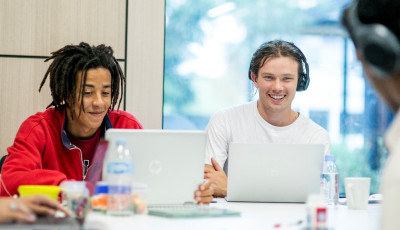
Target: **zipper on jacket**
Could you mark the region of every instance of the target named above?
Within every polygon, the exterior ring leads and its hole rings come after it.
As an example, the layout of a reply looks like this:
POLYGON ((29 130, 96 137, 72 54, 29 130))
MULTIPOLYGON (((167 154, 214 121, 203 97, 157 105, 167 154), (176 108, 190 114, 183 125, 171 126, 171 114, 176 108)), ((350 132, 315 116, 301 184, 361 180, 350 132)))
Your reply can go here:
POLYGON ((85 160, 83 161, 84 173, 84 180, 86 176, 88 171, 89 165, 89 160, 85 160))
POLYGON ((76 146, 72 144, 71 145, 75 147, 70 149, 78 149, 80 153, 81 162, 82 168, 82 178, 83 182, 85 180, 88 168, 84 163, 81 149, 76 146))

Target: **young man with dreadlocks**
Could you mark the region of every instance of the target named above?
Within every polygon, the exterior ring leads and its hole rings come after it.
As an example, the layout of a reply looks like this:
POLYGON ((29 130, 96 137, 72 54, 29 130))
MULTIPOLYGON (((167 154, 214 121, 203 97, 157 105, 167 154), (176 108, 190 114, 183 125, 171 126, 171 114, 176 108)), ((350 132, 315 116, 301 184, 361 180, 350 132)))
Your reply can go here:
MULTIPOLYGON (((68 45, 52 54, 46 61, 53 60, 42 81, 39 90, 41 90, 48 77, 50 78, 50 87, 53 100, 44 112, 40 112, 28 118, 20 127, 12 146, 7 149, 8 155, 2 169, 1 196, 17 194, 18 185, 34 184, 39 185, 58 185, 65 180, 85 180, 86 174, 90 172, 91 162, 96 146, 107 129, 114 128, 142 129, 142 125, 138 122, 136 118, 127 112, 113 110, 117 102, 119 107, 122 99, 125 82, 125 77, 113 54, 112 48, 104 45, 90 46, 84 42, 77 45, 68 45)), ((199 190, 195 191, 194 198, 200 204, 208 203, 212 201, 213 190, 209 183, 199 185, 199 190)))
POLYGON ((114 110, 115 106, 119 108, 122 98, 125 81, 125 77, 113 54, 112 48, 104 45, 90 46, 85 42, 78 45, 68 45, 53 53, 46 61, 53 60, 42 81, 39 90, 40 91, 48 78, 50 79, 50 85, 52 101, 44 112, 39 112, 25 120, 20 127, 12 146, 7 149, 8 155, 2 169, 1 196, 17 194, 18 185, 34 184, 39 185, 58 185, 65 180, 85 180, 86 174, 90 168, 95 149, 100 139, 108 128, 119 128, 142 129, 142 126, 135 117, 124 111, 114 110))

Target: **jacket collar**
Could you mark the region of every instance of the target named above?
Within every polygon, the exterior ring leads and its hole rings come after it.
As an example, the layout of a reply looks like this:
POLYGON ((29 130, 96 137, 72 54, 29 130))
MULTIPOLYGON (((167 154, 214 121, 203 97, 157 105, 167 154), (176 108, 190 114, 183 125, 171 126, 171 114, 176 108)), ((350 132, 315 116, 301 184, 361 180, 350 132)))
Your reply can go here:
MULTIPOLYGON (((67 148, 76 148, 70 141, 67 134, 66 129, 66 123, 67 119, 66 110, 64 107, 62 114, 63 112, 63 117, 61 133, 61 137, 63 145, 67 148)), ((113 128, 112 125, 112 124, 107 112, 107 114, 105 116, 101 125, 101 129, 100 138, 104 138, 105 134, 105 131, 111 128, 113 128)))

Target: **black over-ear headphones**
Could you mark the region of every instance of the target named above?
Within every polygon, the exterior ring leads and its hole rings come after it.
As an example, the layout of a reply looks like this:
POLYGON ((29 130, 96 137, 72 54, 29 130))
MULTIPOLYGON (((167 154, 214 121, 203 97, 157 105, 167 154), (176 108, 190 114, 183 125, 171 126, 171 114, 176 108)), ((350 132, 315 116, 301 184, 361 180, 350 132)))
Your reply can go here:
POLYGON ((395 35, 385 26, 377 23, 369 24, 363 24, 360 20, 357 12, 358 0, 355 0, 344 12, 342 16, 342 23, 347 29, 358 51, 361 52, 365 60, 376 74, 378 76, 383 78, 392 76, 394 74, 400 72, 400 46, 399 41, 395 35))
POLYGON ((298 77, 298 81, 296 91, 305 91, 308 87, 310 81, 309 74, 309 66, 307 62, 307 60, 305 56, 302 52, 297 46, 290 42, 287 43, 289 44, 297 51, 301 58, 302 70, 298 77))
MULTIPOLYGON (((309 66, 307 62, 307 60, 305 56, 299 48, 291 42, 281 41, 282 42, 286 45, 290 45, 297 53, 300 57, 301 63, 301 69, 302 69, 301 73, 299 73, 297 86, 296 91, 304 91, 308 88, 310 80, 309 73, 309 66)), ((249 79, 251 80, 251 65, 250 65, 249 69, 248 74, 249 79)), ((264 44, 267 45, 269 44, 267 43, 273 43, 277 41, 271 41, 264 44)), ((252 61, 251 63, 254 61, 252 59, 252 61)))

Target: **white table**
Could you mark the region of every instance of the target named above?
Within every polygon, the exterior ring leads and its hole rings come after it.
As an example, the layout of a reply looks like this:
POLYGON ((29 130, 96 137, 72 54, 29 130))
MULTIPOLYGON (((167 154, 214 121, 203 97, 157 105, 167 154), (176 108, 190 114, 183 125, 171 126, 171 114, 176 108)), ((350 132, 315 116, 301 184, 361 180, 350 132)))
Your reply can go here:
MULTIPOLYGON (((146 215, 136 215, 125 217, 108 216, 100 213, 91 213, 87 216, 83 227, 88 230, 95 229, 119 229, 179 229, 199 229, 216 230, 247 229, 274 229, 275 224, 281 224, 281 229, 302 229, 306 223, 306 208, 305 204, 276 203, 257 203, 227 202, 223 199, 216 199, 217 203, 209 204, 216 207, 225 208, 241 212, 241 217, 235 217, 199 218, 175 219, 146 215), (300 224, 294 224, 300 221, 303 222, 300 224)), ((328 208, 328 225, 329 229, 342 230, 372 230, 379 229, 380 209, 380 204, 370 204, 367 211, 358 211, 348 210, 347 206, 341 205, 328 208)))

